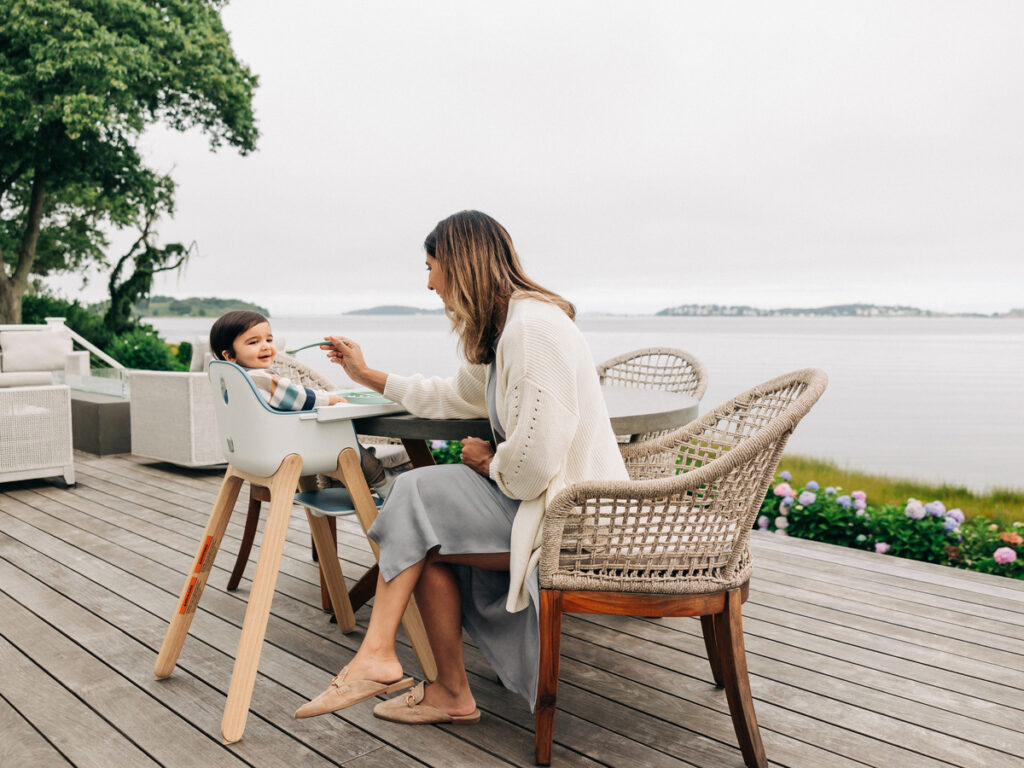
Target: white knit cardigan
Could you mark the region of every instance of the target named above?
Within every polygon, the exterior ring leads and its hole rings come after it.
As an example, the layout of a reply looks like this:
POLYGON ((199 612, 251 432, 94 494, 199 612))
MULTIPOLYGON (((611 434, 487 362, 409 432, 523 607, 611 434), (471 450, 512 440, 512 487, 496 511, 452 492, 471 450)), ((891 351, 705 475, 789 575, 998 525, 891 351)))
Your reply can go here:
MULTIPOLYGON (((530 603, 525 581, 539 561, 544 514, 549 501, 568 484, 590 480, 628 480, 628 476, 613 433, 590 350, 577 326, 560 308, 549 302, 526 296, 511 299, 505 325, 496 350, 496 409, 506 436, 491 462, 490 476, 508 497, 522 500, 513 523, 510 546, 510 589, 506 607, 511 612, 522 610, 530 603)), ((486 395, 488 365, 464 364, 453 378, 389 375, 383 395, 403 405, 410 413, 423 418, 471 418, 487 416, 486 395)))

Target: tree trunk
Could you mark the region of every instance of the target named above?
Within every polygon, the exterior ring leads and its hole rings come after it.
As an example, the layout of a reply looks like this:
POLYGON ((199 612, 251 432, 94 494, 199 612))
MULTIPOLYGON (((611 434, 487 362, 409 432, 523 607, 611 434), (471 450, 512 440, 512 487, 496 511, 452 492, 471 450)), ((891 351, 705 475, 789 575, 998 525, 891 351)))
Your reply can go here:
POLYGON ((0 323, 16 324, 21 322, 22 296, 28 284, 40 232, 44 201, 46 196, 45 183, 45 174, 37 169, 34 175, 24 234, 18 262, 13 274, 8 276, 2 262, 0 262, 0 323))

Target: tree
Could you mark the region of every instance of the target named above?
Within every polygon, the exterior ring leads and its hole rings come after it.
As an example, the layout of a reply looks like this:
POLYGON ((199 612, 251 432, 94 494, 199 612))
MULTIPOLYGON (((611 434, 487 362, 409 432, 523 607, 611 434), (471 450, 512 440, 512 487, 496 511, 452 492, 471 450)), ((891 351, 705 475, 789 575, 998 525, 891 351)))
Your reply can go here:
POLYGON ((180 269, 190 257, 194 245, 187 247, 180 243, 170 243, 162 247, 156 244, 155 222, 162 212, 172 212, 173 185, 169 177, 164 177, 164 194, 159 196, 154 204, 148 207, 138 225, 140 235, 127 252, 119 258, 113 268, 108 281, 110 299, 104 318, 105 325, 115 335, 126 333, 137 325, 134 314, 136 304, 150 295, 154 274, 180 269))
POLYGON ((160 174, 145 166, 136 146, 144 128, 159 121, 180 132, 196 126, 209 136, 212 149, 227 144, 245 154, 254 149, 257 136, 251 101, 257 78, 235 56, 219 15, 224 3, 216 0, 113 0, 96 4, 81 0, 7 0, 0 4, 0 322, 20 322, 22 296, 31 276, 75 269, 89 261, 102 261, 106 242, 102 226, 122 227, 145 219, 146 213, 159 206, 167 187, 160 174))

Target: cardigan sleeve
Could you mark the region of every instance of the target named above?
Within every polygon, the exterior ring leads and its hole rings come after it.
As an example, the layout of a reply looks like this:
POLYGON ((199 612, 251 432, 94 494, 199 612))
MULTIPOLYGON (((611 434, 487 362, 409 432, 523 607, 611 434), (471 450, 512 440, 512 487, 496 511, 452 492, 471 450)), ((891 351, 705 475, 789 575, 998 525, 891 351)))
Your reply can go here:
POLYGON ((579 414, 575 350, 566 349, 571 342, 543 324, 539 326, 525 326, 519 343, 506 356, 506 379, 509 383, 505 393, 505 441, 498 446, 490 468, 490 476, 509 497, 522 500, 533 499, 544 493, 561 469, 574 439, 579 422, 579 414))
POLYGON ((486 366, 466 363, 462 365, 453 378, 434 377, 428 378, 418 374, 409 377, 389 374, 385 385, 384 396, 401 404, 413 415, 424 418, 475 418, 487 416, 486 395, 486 366))

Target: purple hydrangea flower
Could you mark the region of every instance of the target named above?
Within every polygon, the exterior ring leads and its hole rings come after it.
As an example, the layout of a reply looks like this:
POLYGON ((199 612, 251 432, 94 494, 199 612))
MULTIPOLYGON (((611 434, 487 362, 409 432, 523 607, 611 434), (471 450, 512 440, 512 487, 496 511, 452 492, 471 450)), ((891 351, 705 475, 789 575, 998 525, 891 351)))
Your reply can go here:
POLYGON ((941 501, 935 500, 924 505, 924 508, 927 514, 936 517, 942 517, 946 515, 946 509, 944 505, 941 501))
POLYGON ((439 450, 443 449, 447 447, 447 441, 443 440, 432 440, 430 444, 431 449, 435 450, 439 450))
POLYGON ((793 496, 796 494, 788 483, 780 483, 774 487, 773 491, 776 496, 793 496))
POLYGON ((806 489, 813 491, 817 491, 820 486, 816 481, 812 480, 806 483, 806 489))
POLYGON ((854 508, 858 510, 863 510, 867 507, 865 499, 856 499, 853 503, 854 508))
POLYGON ((949 531, 953 531, 959 528, 960 523, 954 518, 948 515, 943 522, 943 526, 944 530, 949 531))
POLYGON ((759 529, 763 530, 767 530, 769 526, 770 522, 769 518, 764 515, 758 517, 757 522, 759 529))
POLYGON ((792 478, 791 472, 785 470, 780 473, 779 477, 784 481, 789 482, 792 478))
POLYGON ((782 499, 780 504, 782 508, 785 508, 792 505, 794 502, 794 496, 787 496, 782 499))
POLYGON ((838 496, 836 500, 836 504, 844 508, 849 508, 852 504, 851 499, 849 495, 843 494, 845 495, 838 496))
POLYGON ((1017 560, 1017 554, 1014 549, 1007 547, 1000 547, 993 552, 993 557, 996 563, 1001 564, 1006 564, 1011 563, 1017 560))
POLYGON ((832 496, 836 495, 837 491, 835 487, 829 486, 825 488, 825 494, 828 496, 832 496))
POLYGON ((965 516, 961 509, 957 508, 953 508, 947 512, 947 518, 954 519, 959 523, 963 523, 965 520, 965 516))
POLYGON ((779 516, 774 521, 776 529, 781 531, 785 529, 788 525, 788 519, 783 516, 779 516))
POLYGON ((875 542, 875 552, 879 554, 883 554, 887 553, 890 548, 889 544, 885 542, 875 542))
POLYGON ((924 507, 920 502, 915 499, 911 498, 905 508, 905 513, 908 518, 916 520, 919 520, 924 518, 926 514, 924 507))
POLYGON ((807 506, 816 502, 817 497, 816 494, 809 490, 801 493, 798 498, 798 502, 802 505, 807 506))

